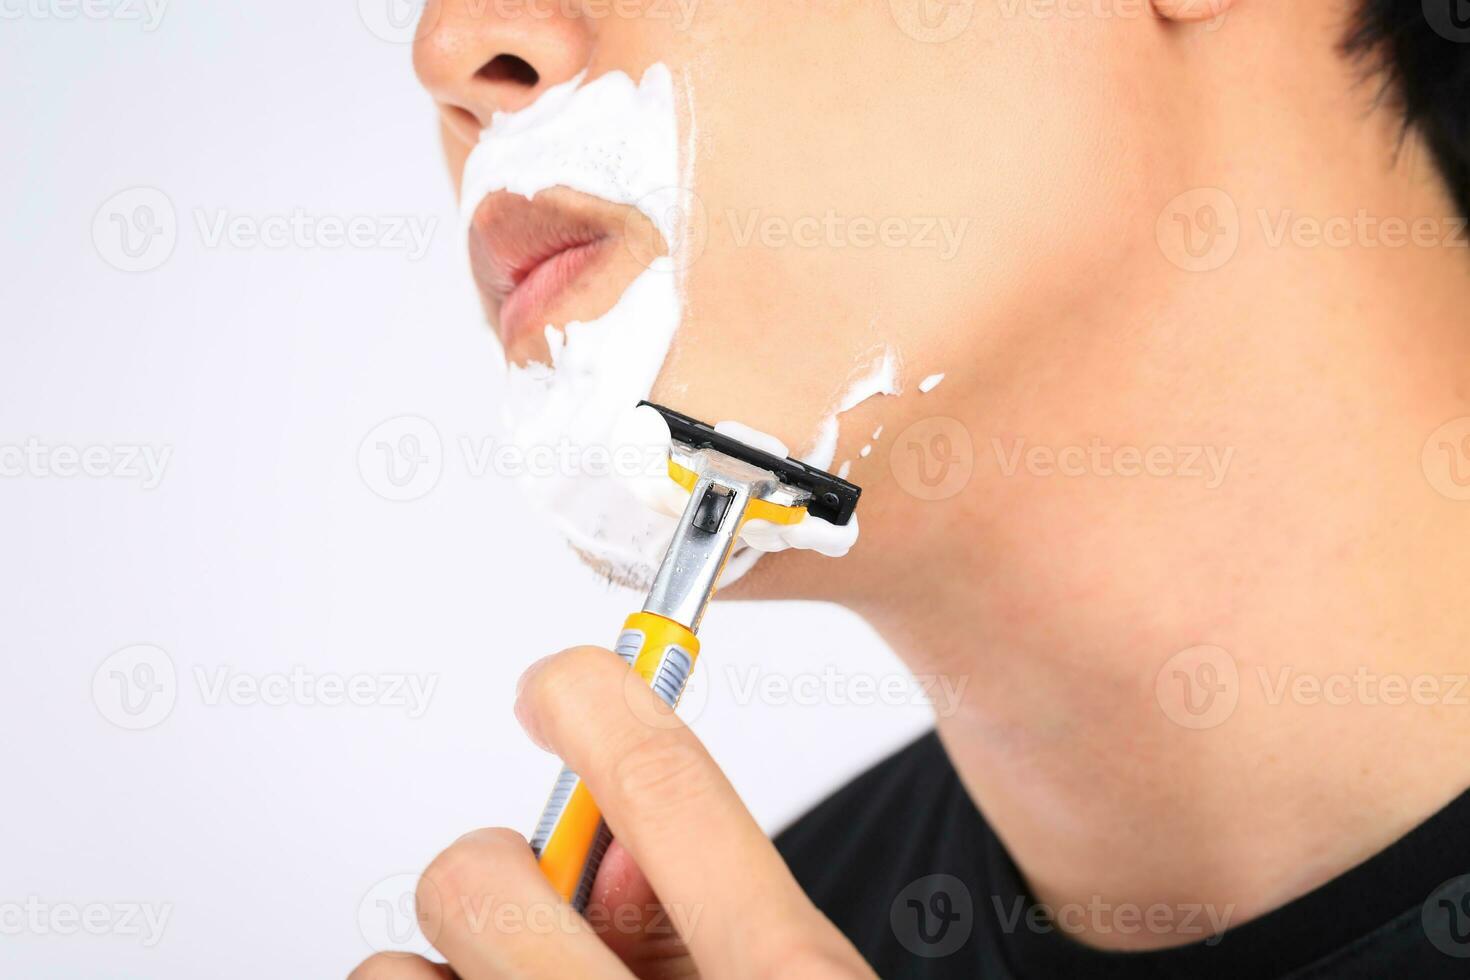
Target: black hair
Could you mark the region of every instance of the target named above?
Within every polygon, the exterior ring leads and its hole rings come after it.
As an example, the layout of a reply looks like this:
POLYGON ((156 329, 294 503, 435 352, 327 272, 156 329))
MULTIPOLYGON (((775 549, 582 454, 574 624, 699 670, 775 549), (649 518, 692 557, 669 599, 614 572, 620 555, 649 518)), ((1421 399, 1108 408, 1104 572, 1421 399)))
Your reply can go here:
POLYGON ((1470 216, 1470 5, 1464 0, 1364 0, 1344 48, 1382 73, 1386 91, 1402 113, 1405 125, 1421 133, 1463 215, 1470 216))

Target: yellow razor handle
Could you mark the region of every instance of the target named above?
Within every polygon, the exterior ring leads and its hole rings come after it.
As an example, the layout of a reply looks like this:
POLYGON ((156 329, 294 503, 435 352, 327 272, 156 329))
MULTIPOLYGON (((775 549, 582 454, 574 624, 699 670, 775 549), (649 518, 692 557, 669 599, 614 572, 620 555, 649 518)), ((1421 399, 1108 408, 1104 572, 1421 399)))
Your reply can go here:
MULTIPOLYGON (((700 650, 695 632, 740 530, 749 519, 761 519, 777 524, 794 524, 807 514, 804 505, 763 499, 776 477, 729 459, 723 467, 706 457, 706 472, 697 472, 670 459, 669 477, 690 492, 690 499, 656 577, 644 610, 629 617, 614 650, 671 710, 677 706, 700 650)), ((563 767, 530 841, 540 867, 558 894, 581 913, 586 909, 600 864, 613 837, 589 789, 574 770, 563 767)))
MULTIPOLYGON (((541 869, 559 895, 581 913, 586 907, 599 866, 613 837, 587 787, 574 771, 564 766, 532 836, 531 845, 541 869)), ((614 650, 671 710, 677 705, 698 656, 699 642, 694 633, 676 622, 653 613, 641 612, 629 616, 614 650)))

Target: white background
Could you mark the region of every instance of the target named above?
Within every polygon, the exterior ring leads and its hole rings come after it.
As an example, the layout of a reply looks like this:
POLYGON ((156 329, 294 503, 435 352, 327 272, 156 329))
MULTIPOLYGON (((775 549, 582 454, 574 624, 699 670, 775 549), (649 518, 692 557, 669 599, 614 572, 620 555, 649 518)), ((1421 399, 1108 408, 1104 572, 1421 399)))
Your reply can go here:
MULTIPOLYGON (((529 661, 576 642, 610 642, 638 598, 602 587, 522 505, 506 480, 475 472, 461 445, 494 438, 499 370, 466 275, 428 99, 414 85, 407 48, 367 28, 385 14, 355 3, 174 1, 151 31, 143 6, 120 0, 0 0, 0 222, 0 269, 0 453, 27 445, 171 453, 161 484, 148 490, 140 477, 72 475, 33 464, 0 478, 0 975, 7 977, 338 977, 385 940, 391 903, 439 848, 476 825, 531 826, 557 766, 523 739, 509 712, 516 676, 529 661), (427 254, 415 260, 395 246, 208 244, 207 227, 222 216, 251 223, 299 212, 314 219, 366 217, 384 234, 393 215, 435 225, 427 254), (336 705, 293 694, 278 706, 210 691, 216 681, 293 672, 380 685, 411 674, 437 686, 420 718, 405 704, 336 705), (392 503, 378 442, 401 446, 401 421, 362 444, 379 423, 408 416, 425 419, 439 439, 439 482, 416 500, 392 503), (121 710, 122 678, 148 679, 112 653, 150 644, 156 700, 145 702, 158 719, 121 710), (118 212, 135 227, 176 228, 174 250, 156 236, 139 272, 123 272, 118 212), (156 945, 122 919, 140 906, 169 917, 156 945), (98 905, 108 919, 90 936, 65 917, 98 905), (134 209, 162 194, 171 213, 134 209)), ((902 673, 864 624, 834 608, 775 604, 718 606, 706 619, 696 726, 763 824, 774 830, 856 770, 927 726, 929 710, 918 703, 860 705, 851 681, 902 673), (749 677, 816 680, 839 669, 836 695, 738 698, 749 677)))

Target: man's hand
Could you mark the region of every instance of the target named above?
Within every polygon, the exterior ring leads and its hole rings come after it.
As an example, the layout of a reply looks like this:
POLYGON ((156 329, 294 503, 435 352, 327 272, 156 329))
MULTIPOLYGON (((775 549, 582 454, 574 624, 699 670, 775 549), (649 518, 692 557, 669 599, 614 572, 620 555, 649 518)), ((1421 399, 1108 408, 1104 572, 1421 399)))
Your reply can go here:
POLYGON ((503 977, 867 977, 873 975, 856 950, 807 900, 776 851, 700 742, 614 653, 581 646, 533 664, 521 679, 515 714, 533 741, 559 756, 584 778, 616 838, 601 867, 585 919, 563 902, 543 877, 525 838, 509 829, 477 830, 455 842, 429 865, 416 891, 422 933, 448 960, 447 967, 407 954, 378 954, 357 967, 350 980, 478 980, 503 977))

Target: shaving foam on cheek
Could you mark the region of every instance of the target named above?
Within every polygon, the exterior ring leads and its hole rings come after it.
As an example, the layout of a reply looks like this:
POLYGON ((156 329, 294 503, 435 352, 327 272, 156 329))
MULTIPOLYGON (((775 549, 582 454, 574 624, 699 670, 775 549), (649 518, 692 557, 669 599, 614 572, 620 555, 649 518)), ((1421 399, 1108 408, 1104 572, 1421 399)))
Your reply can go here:
MULTIPOLYGON (((837 399, 834 408, 820 423, 811 449, 801 457, 802 461, 823 470, 831 470, 840 433, 840 416, 873 397, 898 394, 901 390, 899 375, 901 364, 896 348, 884 345, 866 356, 837 399)), ((777 552, 790 549, 813 550, 830 557, 843 557, 856 542, 859 532, 858 520, 855 514, 849 524, 840 527, 810 515, 795 525, 781 526, 758 520, 749 520, 742 536, 749 550, 732 556, 730 568, 737 576, 749 570, 762 552, 777 552)), ((730 426, 729 434, 761 448, 754 438, 769 440, 776 447, 767 450, 785 456, 790 454, 778 440, 735 423, 722 423, 715 427, 730 426)), ((850 461, 844 461, 836 473, 845 479, 851 468, 850 461)), ((873 435, 875 439, 883 431, 880 425, 873 435)))
POLYGON ((873 397, 881 395, 895 395, 900 393, 899 373, 901 364, 896 350, 890 345, 884 345, 881 349, 871 353, 839 397, 833 410, 821 423, 812 448, 802 459, 809 464, 829 471, 835 457, 840 427, 840 416, 873 397))
MULTIPOLYGON (((830 557, 844 557, 855 543, 859 532, 858 520, 855 514, 848 525, 840 527, 810 516, 795 525, 783 527, 758 520, 748 521, 742 537, 748 547, 732 556, 726 574, 727 579, 745 574, 759 559, 762 553, 798 548, 817 551, 830 557)), ((838 397, 833 409, 819 424, 811 449, 801 458, 804 462, 825 470, 831 470, 840 433, 840 416, 873 397, 900 393, 900 358, 892 345, 884 345, 867 355, 838 397)), ((748 442, 755 437, 770 439, 780 450, 780 455, 790 455, 778 441, 740 425, 728 433, 748 442)), ((837 475, 845 480, 852 468, 848 459, 837 470, 837 475)), ((882 425, 872 433, 875 440, 881 435, 882 425)))

